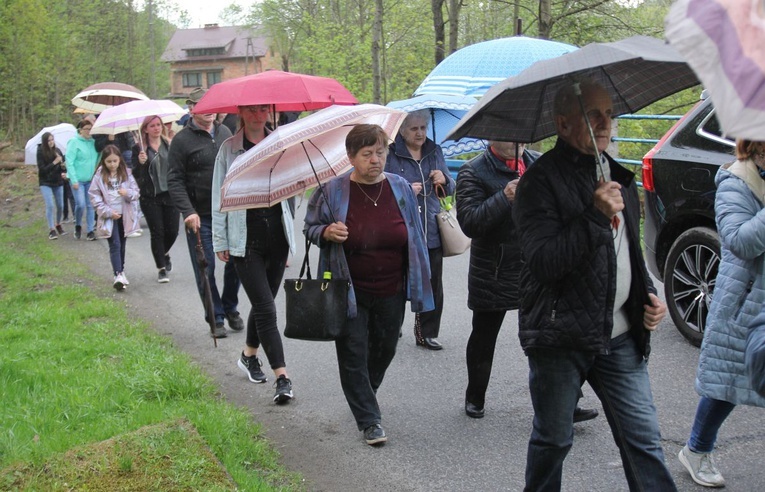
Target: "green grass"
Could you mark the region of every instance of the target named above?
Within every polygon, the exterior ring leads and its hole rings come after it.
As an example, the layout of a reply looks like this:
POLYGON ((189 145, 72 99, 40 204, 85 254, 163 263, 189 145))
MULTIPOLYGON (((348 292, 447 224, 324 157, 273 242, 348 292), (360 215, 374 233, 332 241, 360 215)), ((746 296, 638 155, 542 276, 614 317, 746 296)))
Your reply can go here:
MULTIPOLYGON (((0 409, 0 489, 5 490, 22 468, 36 474, 49 468, 49 461, 59 459, 61 454, 150 426, 170 422, 189 421, 241 490, 299 490, 300 477, 283 469, 278 463, 278 456, 263 437, 248 411, 221 401, 213 382, 166 338, 154 334, 145 323, 128 318, 124 305, 93 293, 80 279, 87 278, 85 267, 62 257, 39 232, 46 230, 42 220, 30 220, 30 216, 40 217, 37 190, 32 186, 33 199, 23 206, 23 193, 3 175, 0 201, 11 196, 16 205, 11 212, 2 206, 0 218, 0 345, 0 387, 2 394, 0 409)), ((172 471, 179 474, 177 490, 208 489, 199 485, 193 466, 172 471)), ((127 474, 142 466, 141 456, 118 452, 115 469, 127 474)), ((72 487, 78 490, 99 490, 86 485, 72 487)), ((159 475, 167 472, 160 467, 153 470, 159 475)), ((168 452, 180 451, 170 445, 168 452)), ((26 490, 46 490, 32 486, 26 490)))

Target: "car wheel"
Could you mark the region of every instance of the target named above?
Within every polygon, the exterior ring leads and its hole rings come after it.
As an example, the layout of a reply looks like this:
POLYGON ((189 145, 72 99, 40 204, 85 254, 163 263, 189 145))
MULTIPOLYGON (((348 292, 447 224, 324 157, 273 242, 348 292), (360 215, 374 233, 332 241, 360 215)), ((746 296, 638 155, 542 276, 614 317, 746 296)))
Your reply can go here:
POLYGON ((670 249, 665 269, 664 282, 665 295, 668 309, 672 319, 680 333, 693 345, 700 346, 716 280, 720 259, 719 255, 720 247, 719 235, 714 230, 704 227, 697 227, 688 230, 679 236, 670 249))

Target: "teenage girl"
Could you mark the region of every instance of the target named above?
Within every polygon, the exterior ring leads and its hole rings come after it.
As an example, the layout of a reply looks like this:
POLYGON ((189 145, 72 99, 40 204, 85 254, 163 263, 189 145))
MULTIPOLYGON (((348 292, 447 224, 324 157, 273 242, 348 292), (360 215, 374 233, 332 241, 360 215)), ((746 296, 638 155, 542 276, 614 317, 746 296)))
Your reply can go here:
POLYGON ((113 287, 119 291, 124 290, 129 283, 124 273, 125 252, 127 236, 139 229, 139 218, 138 207, 139 189, 137 184, 126 164, 119 148, 113 145, 107 145, 103 150, 90 187, 89 196, 97 214, 96 235, 107 238, 109 246, 110 259, 114 275, 113 287))

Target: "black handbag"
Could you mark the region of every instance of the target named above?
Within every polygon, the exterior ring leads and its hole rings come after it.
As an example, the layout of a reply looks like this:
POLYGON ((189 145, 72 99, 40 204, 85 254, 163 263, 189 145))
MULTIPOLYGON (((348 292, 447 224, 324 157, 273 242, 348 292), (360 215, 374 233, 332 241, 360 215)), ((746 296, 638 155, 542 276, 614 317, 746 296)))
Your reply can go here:
POLYGON ((286 301, 286 326, 284 332, 285 337, 295 339, 315 341, 332 341, 342 336, 347 319, 348 296, 350 285, 348 280, 326 278, 320 279, 312 279, 309 262, 309 254, 310 242, 306 239, 305 255, 299 279, 285 279, 284 286, 286 301), (302 278, 306 272, 306 278, 302 278))

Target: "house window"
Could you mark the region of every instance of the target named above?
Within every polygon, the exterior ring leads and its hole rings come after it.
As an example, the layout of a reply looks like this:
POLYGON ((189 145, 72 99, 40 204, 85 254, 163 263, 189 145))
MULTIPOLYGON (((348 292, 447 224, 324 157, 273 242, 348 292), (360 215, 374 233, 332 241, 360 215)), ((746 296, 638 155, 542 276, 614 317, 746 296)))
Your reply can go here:
POLYGON ((189 73, 183 73, 182 75, 183 87, 202 87, 202 74, 198 72, 191 72, 189 73))
POLYGON ((187 55, 188 57, 211 56, 221 55, 225 54, 225 47, 218 47, 216 48, 192 49, 186 50, 187 55))
POLYGON ((221 82, 221 73, 220 71, 217 71, 213 72, 208 72, 206 73, 207 81, 207 87, 210 87, 215 84, 221 82))

